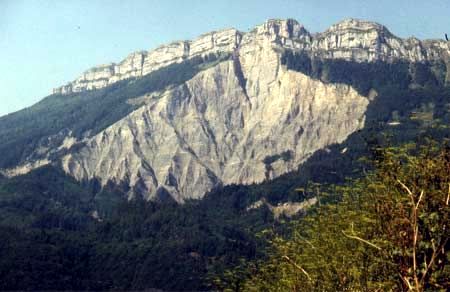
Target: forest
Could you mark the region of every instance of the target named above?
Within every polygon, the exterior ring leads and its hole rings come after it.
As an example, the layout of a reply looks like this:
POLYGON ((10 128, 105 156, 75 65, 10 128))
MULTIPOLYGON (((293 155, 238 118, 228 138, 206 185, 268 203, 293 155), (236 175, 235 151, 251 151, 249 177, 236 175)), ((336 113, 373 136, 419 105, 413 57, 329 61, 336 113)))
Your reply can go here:
MULTIPOLYGON (((159 289, 167 290, 292 291, 386 291, 445 291, 449 289, 449 171, 450 90, 445 81, 446 68, 440 64, 370 64, 323 60, 287 51, 282 60, 285 66, 326 82, 350 84, 366 95, 375 90, 377 96, 369 105, 364 128, 348 137, 346 141, 315 153, 295 171, 261 184, 220 186, 210 192, 201 200, 193 200, 181 205, 170 202, 146 202, 138 196, 132 201, 126 200, 121 186, 110 185, 101 189, 95 181, 78 182, 53 165, 42 167, 25 175, 12 178, 0 177, 0 290, 130 290, 159 289), (318 205, 291 218, 283 217, 277 219, 266 205, 251 210, 247 207, 262 199, 273 205, 289 202, 300 202, 313 197, 318 198, 318 205)), ((65 128, 80 136, 87 130, 98 131, 135 108, 125 100, 184 80, 211 62, 218 62, 230 56, 213 56, 209 59, 178 64, 148 76, 145 81, 131 80, 105 88, 69 97, 54 95, 31 108, 3 118, 0 133, 5 142, 1 146, 0 167, 12 165, 28 155, 29 145, 44 143, 38 137, 57 134, 65 128), (169 74, 179 76, 176 80, 168 79, 169 74), (106 114, 102 109, 107 108, 114 114, 106 114)), ((290 152, 278 156, 268 156, 264 161, 267 165, 279 159, 289 159, 290 152)))
POLYGON ((290 230, 285 234, 280 234, 269 229, 264 231, 268 236, 270 244, 266 258, 256 261, 246 262, 226 273, 224 277, 216 279, 216 283, 223 291, 447 291, 450 287, 450 145, 430 142, 420 147, 413 143, 395 147, 377 149, 373 160, 374 170, 361 178, 353 179, 342 185, 316 185, 316 195, 322 202, 339 199, 334 203, 319 204, 303 218, 289 222, 290 230))

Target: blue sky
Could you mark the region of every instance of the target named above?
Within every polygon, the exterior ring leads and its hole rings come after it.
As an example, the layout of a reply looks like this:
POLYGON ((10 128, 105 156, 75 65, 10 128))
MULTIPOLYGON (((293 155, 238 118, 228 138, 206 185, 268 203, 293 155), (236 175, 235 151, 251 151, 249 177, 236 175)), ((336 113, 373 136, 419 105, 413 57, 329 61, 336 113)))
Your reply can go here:
POLYGON ((359 0, 312 0, 308 1, 294 0, 263 1, 249 0, 210 1, 206 0, 149 0, 145 1, 97 0, 0 0, 0 116, 31 105, 49 94, 53 88, 71 81, 88 68, 102 63, 117 62, 133 51, 152 49, 161 44, 176 40, 191 39, 205 32, 222 28, 233 27, 245 31, 270 18, 295 18, 311 32, 323 31, 331 25, 345 18, 361 18, 376 21, 385 25, 395 34, 402 37, 415 36, 422 38, 442 38, 445 31, 450 34, 450 0, 376 0, 371 1, 359 0))

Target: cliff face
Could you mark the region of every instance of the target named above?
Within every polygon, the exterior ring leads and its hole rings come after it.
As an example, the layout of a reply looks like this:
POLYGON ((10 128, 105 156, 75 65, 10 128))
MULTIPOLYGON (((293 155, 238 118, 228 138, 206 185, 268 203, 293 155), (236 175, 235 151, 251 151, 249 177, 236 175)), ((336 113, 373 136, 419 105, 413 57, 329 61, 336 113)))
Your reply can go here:
POLYGON ((391 61, 400 59, 413 62, 447 59, 450 49, 448 42, 437 40, 431 40, 421 41, 414 38, 402 39, 395 36, 385 27, 379 24, 362 20, 348 19, 332 26, 324 32, 312 35, 304 27, 294 20, 270 20, 248 33, 241 33, 234 28, 206 34, 193 41, 182 41, 163 46, 151 51, 136 52, 131 54, 119 64, 112 64, 97 66, 87 71, 74 81, 64 86, 54 89, 53 93, 68 93, 101 88, 121 80, 146 75, 160 68, 174 63, 178 63, 186 59, 218 52, 231 53, 243 46, 250 39, 263 35, 270 38, 282 47, 306 51, 311 54, 323 58, 342 59, 360 62, 391 61))
POLYGON ((326 31, 315 36, 312 45, 312 51, 326 58, 330 58, 350 60, 361 62, 388 61, 403 60, 411 62, 429 61, 446 58, 448 55, 450 47, 448 42, 437 40, 433 40, 421 41, 414 38, 402 39, 395 36, 385 27, 379 24, 371 22, 352 19, 349 19, 332 26, 326 31))
POLYGON ((133 53, 118 64, 108 64, 95 67, 87 71, 74 81, 64 86, 54 89, 52 93, 60 93, 64 94, 68 93, 101 88, 121 80, 146 75, 160 68, 174 63, 178 63, 188 58, 221 52, 232 52, 237 46, 241 38, 241 33, 234 29, 230 29, 221 31, 208 33, 193 41, 181 41, 162 46, 154 50, 147 52, 146 51, 133 53))
POLYGON ((87 131, 81 140, 74 139, 68 132, 57 139, 58 145, 36 149, 38 159, 2 172, 9 176, 25 173, 33 168, 50 163, 60 166, 70 175, 81 181, 96 179, 103 185, 112 183, 129 186, 129 197, 139 194, 148 199, 171 197, 180 203, 189 198, 200 198, 215 186, 222 184, 251 184, 274 178, 295 169, 316 151, 335 143, 341 143, 351 134, 363 127, 368 103, 377 96, 364 97, 349 85, 325 83, 298 72, 290 71, 280 63, 284 50, 303 51, 317 58, 365 62, 405 60, 411 62, 447 60, 449 44, 443 41, 421 41, 414 39, 403 40, 394 36, 383 26, 370 22, 355 20, 346 20, 319 34, 311 34, 295 20, 270 20, 245 34, 233 29, 206 34, 193 41, 176 42, 149 52, 133 53, 120 63, 101 66, 88 71, 71 83, 54 91, 60 93, 78 92, 103 87, 123 79, 143 76, 165 66, 198 56, 203 56, 213 53, 229 53, 231 57, 225 61, 210 64, 188 81, 127 101, 139 106, 134 111, 92 137, 87 131), (56 154, 52 147, 64 154, 56 154))
POLYGON ((179 203, 188 198, 200 198, 209 190, 218 184, 247 184, 260 182, 293 170, 315 151, 333 143, 342 142, 350 134, 363 126, 368 99, 360 95, 349 86, 338 84, 325 84, 300 73, 289 71, 280 65, 280 53, 276 48, 290 36, 309 37, 299 25, 291 26, 285 23, 280 26, 269 23, 257 28, 255 32, 244 36, 239 49, 232 60, 221 63, 200 73, 185 84, 148 98, 143 106, 121 121, 86 141, 85 147, 62 158, 62 165, 65 171, 80 180, 97 178, 105 185, 109 180, 115 183, 126 182, 131 187, 130 196, 138 192, 150 198, 171 194, 179 203))

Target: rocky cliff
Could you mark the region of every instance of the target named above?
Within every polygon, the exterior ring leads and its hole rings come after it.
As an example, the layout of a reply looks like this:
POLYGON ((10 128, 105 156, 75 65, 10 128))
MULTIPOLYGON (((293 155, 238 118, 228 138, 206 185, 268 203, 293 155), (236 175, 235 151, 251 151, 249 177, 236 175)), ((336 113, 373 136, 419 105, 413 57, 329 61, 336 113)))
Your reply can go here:
POLYGON ((213 32, 203 35, 193 41, 181 41, 165 45, 148 52, 144 51, 132 53, 119 64, 112 63, 95 67, 85 72, 78 78, 74 81, 64 86, 54 89, 53 93, 60 93, 64 94, 68 93, 101 88, 116 82, 122 80, 134 77, 140 77, 173 63, 178 63, 188 58, 222 52, 224 53, 231 52, 238 46, 241 38, 241 33, 234 29, 222 30, 224 31, 213 32))
POLYGON ((315 151, 333 143, 342 142, 350 134, 363 126, 364 114, 368 100, 346 85, 327 85, 299 73, 286 71, 275 64, 268 65, 273 71, 262 71, 254 65, 261 60, 256 58, 243 66, 244 74, 248 79, 248 88, 242 88, 232 60, 225 62, 203 72, 185 84, 161 95, 127 117, 87 141, 86 146, 79 151, 66 156, 61 160, 65 171, 80 180, 97 178, 105 185, 109 180, 116 183, 127 182, 135 193, 142 193, 149 197, 169 193, 179 202, 187 198, 200 198, 215 185, 237 183, 244 184, 255 183, 278 176, 294 169, 315 151), (269 163, 267 158, 280 156, 269 163))
POLYGON ((288 70, 281 62, 284 50, 302 51, 320 59, 341 59, 358 62, 366 62, 403 60, 413 62, 447 60, 449 44, 443 41, 423 41, 397 38, 381 25, 359 20, 346 20, 319 34, 311 34, 295 20, 269 20, 246 34, 233 29, 206 34, 194 41, 177 42, 149 52, 133 53, 120 63, 101 66, 88 71, 75 81, 54 91, 60 93, 76 92, 103 87, 119 80, 146 75, 165 66, 198 56, 229 52, 230 58, 210 64, 188 81, 127 101, 139 106, 134 111, 95 135, 86 134, 77 140, 68 133, 56 148, 66 150, 51 155, 42 149, 38 149, 40 160, 30 161, 2 172, 9 176, 24 173, 33 168, 50 163, 58 165, 79 181, 97 180, 103 185, 110 183, 127 186, 129 198, 139 194, 147 199, 171 197, 179 202, 192 198, 199 198, 217 185, 258 183, 294 170, 316 151, 329 145, 342 142, 351 134, 364 127, 365 116, 370 100, 376 97, 376 91, 365 97, 349 85, 323 82, 301 73, 288 70))
MULTIPOLYGON (((218 64, 200 73, 184 84, 144 99, 144 105, 127 117, 85 142, 85 147, 62 158, 62 166, 66 172, 80 179, 98 179, 104 184, 109 182, 120 183, 126 182, 131 188, 130 196, 139 192, 149 198, 170 195, 180 202, 188 198, 200 198, 209 190, 219 184, 250 184, 273 178, 294 169, 314 152, 330 144, 342 142, 350 134, 363 126, 368 99, 360 95, 349 86, 340 84, 325 84, 300 73, 287 70, 280 63, 281 55, 279 47, 290 44, 288 40, 310 41, 310 34, 295 21, 271 21, 255 28, 253 32, 243 35, 232 59, 218 64)), ((213 47, 206 36, 195 42, 203 45, 190 46, 200 53, 210 52, 213 47)), ((230 51, 235 46, 223 42, 230 51)))
POLYGON ((137 52, 131 54, 118 64, 108 64, 95 67, 87 71, 74 81, 64 86, 54 89, 53 93, 68 93, 101 88, 121 80, 146 75, 162 67, 191 58, 220 52, 225 53, 231 53, 237 50, 251 39, 264 35, 282 47, 305 51, 312 55, 324 58, 350 60, 360 62, 392 61, 401 59, 414 62, 441 59, 447 59, 450 51, 449 43, 441 40, 431 40, 421 41, 415 38, 402 39, 395 36, 385 27, 379 24, 367 21, 352 19, 348 19, 332 26, 323 33, 311 34, 300 24, 294 20, 269 20, 248 33, 244 33, 234 29, 229 29, 205 34, 193 41, 182 41, 162 46, 154 50, 137 52))

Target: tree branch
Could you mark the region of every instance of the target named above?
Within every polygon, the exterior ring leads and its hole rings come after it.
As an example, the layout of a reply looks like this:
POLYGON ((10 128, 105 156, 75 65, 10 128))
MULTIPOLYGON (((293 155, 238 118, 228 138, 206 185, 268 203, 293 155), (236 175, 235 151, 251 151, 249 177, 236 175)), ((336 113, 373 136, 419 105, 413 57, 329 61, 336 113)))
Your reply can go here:
POLYGON ((400 273, 400 277, 404 282, 405 283, 407 284, 409 290, 412 291, 414 290, 409 281, 407 277, 405 276, 404 278, 400 273))
POLYGON ((409 195, 412 195, 412 193, 410 189, 404 184, 399 180, 397 178, 397 182, 407 191, 409 195))
POLYGON ((419 198, 416 205, 416 210, 417 210, 422 199, 424 193, 423 189, 420 194, 419 198))
POLYGON ((382 248, 370 242, 355 235, 350 235, 346 234, 342 229, 342 232, 345 236, 349 238, 358 240, 371 246, 379 250, 382 250, 382 248))
POLYGON ((281 257, 285 259, 295 267, 300 270, 303 274, 305 274, 310 281, 312 280, 309 274, 300 266, 292 260, 286 255, 285 255, 281 257))
POLYGON ((433 248, 433 252, 432 257, 430 260, 430 261, 426 267, 426 268, 421 278, 421 280, 422 284, 425 279, 425 277, 432 266, 441 248, 445 247, 446 244, 448 240, 448 238, 446 238, 442 244, 436 249, 437 248, 433 248))
POLYGON ((446 202, 447 207, 449 205, 450 195, 450 182, 448 185, 448 192, 446 202))

